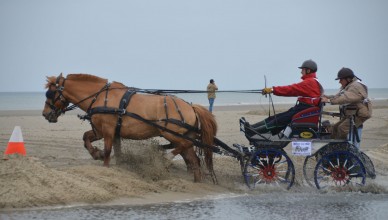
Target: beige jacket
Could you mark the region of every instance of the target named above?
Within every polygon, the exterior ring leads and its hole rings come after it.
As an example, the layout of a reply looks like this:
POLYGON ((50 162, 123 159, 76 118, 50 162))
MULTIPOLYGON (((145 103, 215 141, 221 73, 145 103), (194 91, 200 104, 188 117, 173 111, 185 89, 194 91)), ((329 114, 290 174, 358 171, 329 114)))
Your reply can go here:
POLYGON ((219 89, 218 88, 215 84, 209 83, 207 87, 208 97, 208 99, 212 98, 216 98, 216 96, 215 91, 219 89))
POLYGON ((362 84, 355 76, 352 81, 344 88, 342 88, 340 92, 333 96, 328 96, 332 104, 336 104, 340 105, 340 107, 346 115, 346 109, 352 108, 356 108, 356 113, 355 122, 357 127, 361 125, 361 124, 372 116, 372 105, 371 101, 368 97, 368 90, 367 85, 362 84))

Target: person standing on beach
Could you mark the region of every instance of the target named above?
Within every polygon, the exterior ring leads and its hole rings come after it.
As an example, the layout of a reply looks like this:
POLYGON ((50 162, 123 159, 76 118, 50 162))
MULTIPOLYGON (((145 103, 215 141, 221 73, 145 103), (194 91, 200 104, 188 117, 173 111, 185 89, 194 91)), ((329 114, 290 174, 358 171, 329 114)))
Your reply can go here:
MULTIPOLYGON (((339 121, 333 125, 332 130, 332 138, 337 139, 346 139, 349 133, 350 125, 350 118, 345 116, 349 115, 346 113, 351 110, 356 112, 354 120, 355 126, 357 129, 359 139, 357 141, 361 139, 362 128, 365 121, 371 117, 372 113, 372 105, 370 100, 368 97, 368 89, 354 73, 350 68, 344 68, 340 69, 335 80, 338 80, 341 85, 340 91, 335 95, 327 96, 329 95, 323 95, 322 102, 329 103, 333 105, 339 105, 340 109, 341 116, 339 121)), ((360 146, 360 141, 354 144, 358 147, 360 146)))
POLYGON ((279 113, 269 117, 264 120, 252 125, 247 122, 246 121, 245 126, 261 134, 269 132, 273 135, 277 134, 287 126, 291 122, 293 115, 301 111, 314 106, 319 106, 320 98, 323 93, 323 89, 320 83, 318 82, 316 74, 317 70, 317 65, 314 61, 310 59, 303 62, 303 63, 300 67, 302 76, 301 77, 302 81, 291 85, 283 86, 274 86, 271 88, 266 88, 262 89, 262 95, 273 93, 274 95, 281 96, 298 97, 296 105, 285 112, 279 113))
POLYGON ((207 87, 207 91, 209 103, 209 110, 211 113, 213 109, 213 105, 216 97, 216 90, 218 90, 218 88, 213 79, 210 79, 210 82, 207 87))

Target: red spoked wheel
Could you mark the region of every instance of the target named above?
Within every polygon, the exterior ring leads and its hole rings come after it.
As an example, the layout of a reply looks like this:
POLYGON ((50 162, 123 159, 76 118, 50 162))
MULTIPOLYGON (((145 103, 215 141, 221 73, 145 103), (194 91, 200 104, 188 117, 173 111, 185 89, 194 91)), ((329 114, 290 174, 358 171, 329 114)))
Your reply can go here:
POLYGON ((273 182, 277 178, 276 167, 272 165, 265 165, 267 166, 263 166, 263 168, 259 170, 259 175, 261 175, 262 176, 264 181, 267 183, 273 182))
POLYGON ((361 186, 365 184, 365 179, 366 175, 365 168, 363 164, 360 159, 351 152, 343 151, 338 151, 323 156, 318 162, 316 166, 314 174, 314 178, 315 184, 318 189, 323 189, 333 187, 339 187, 349 185, 357 186, 361 186))
POLYGON ((295 171, 294 166, 291 160, 285 152, 281 150, 275 149, 260 149, 255 152, 249 160, 245 163, 243 175, 246 183, 249 188, 252 189, 256 188, 258 185, 262 184, 278 186, 283 188, 288 189, 293 185, 295 176, 295 171))
POLYGON ((331 175, 336 186, 337 185, 344 185, 349 181, 350 181, 349 171, 346 167, 340 166, 342 167, 333 167, 331 170, 331 175))

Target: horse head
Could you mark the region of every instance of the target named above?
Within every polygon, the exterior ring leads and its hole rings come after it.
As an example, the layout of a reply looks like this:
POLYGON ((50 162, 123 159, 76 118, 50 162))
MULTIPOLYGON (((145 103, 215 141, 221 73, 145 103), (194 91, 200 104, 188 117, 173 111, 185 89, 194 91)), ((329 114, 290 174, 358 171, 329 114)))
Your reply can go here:
POLYGON ((55 123, 58 121, 58 117, 62 114, 64 114, 69 103, 63 95, 64 86, 65 80, 61 73, 58 77, 47 77, 47 83, 45 87, 47 88, 46 95, 46 99, 44 107, 42 114, 45 118, 47 120, 51 123, 55 123))

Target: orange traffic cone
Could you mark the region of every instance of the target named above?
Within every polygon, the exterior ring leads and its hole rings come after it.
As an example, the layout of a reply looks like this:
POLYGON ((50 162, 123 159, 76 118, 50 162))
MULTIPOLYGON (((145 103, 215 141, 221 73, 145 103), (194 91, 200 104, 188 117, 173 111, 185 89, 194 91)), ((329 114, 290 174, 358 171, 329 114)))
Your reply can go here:
POLYGON ((4 154, 7 155, 16 153, 25 156, 26 154, 26 152, 22 135, 21 128, 20 126, 15 126, 10 139, 8 143, 8 145, 4 154))

